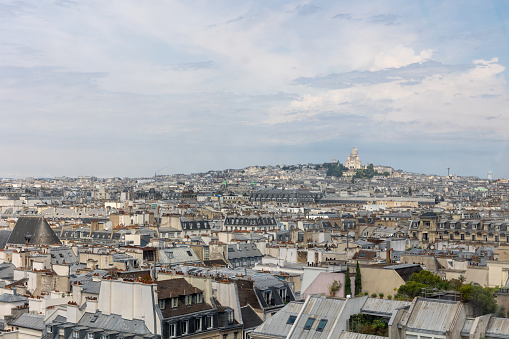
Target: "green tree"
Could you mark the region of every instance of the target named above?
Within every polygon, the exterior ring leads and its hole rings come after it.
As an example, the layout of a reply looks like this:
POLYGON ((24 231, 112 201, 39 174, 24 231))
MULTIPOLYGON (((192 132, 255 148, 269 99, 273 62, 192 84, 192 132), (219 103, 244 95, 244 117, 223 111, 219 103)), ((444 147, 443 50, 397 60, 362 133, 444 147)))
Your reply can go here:
POLYGON ((413 281, 407 281, 405 284, 400 286, 398 290, 398 294, 401 295, 405 295, 408 297, 413 298, 417 296, 421 295, 423 288, 426 288, 430 286, 424 284, 413 281))
POLYGON ((452 284, 450 282, 442 280, 441 277, 427 270, 423 270, 417 273, 413 273, 405 284, 400 286, 398 290, 398 294, 405 295, 412 298, 421 294, 424 288, 429 288, 441 290, 446 290, 450 289, 452 284))
POLYGON ((345 298, 346 296, 347 295, 351 295, 352 293, 351 285, 350 272, 349 268, 348 266, 346 270, 345 281, 345 298))
POLYGON ((362 283, 360 267, 358 262, 357 260, 356 266, 355 285, 355 295, 359 295, 361 293, 362 289, 362 283))
POLYGON ((494 295, 494 290, 491 288, 484 288, 480 286, 469 284, 462 286, 459 290, 461 297, 464 302, 469 302, 474 308, 476 314, 481 315, 492 313, 496 312, 498 307, 494 295))

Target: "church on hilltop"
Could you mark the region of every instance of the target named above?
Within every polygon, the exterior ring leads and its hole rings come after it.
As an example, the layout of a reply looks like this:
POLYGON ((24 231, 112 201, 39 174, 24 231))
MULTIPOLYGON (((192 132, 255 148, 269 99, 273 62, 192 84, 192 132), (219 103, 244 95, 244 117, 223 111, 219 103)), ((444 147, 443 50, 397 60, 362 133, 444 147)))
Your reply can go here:
POLYGON ((353 170, 362 169, 362 163, 359 156, 358 155, 357 147, 354 146, 350 155, 347 159, 345 165, 349 170, 353 170))

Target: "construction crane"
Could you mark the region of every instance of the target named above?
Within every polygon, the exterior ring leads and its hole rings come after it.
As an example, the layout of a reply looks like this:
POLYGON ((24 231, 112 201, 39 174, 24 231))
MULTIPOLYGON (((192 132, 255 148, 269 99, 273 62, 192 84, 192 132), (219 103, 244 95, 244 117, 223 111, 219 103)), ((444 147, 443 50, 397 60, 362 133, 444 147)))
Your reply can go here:
POLYGON ((154 178, 157 177, 157 174, 168 167, 169 166, 166 166, 156 171, 154 175, 154 178))

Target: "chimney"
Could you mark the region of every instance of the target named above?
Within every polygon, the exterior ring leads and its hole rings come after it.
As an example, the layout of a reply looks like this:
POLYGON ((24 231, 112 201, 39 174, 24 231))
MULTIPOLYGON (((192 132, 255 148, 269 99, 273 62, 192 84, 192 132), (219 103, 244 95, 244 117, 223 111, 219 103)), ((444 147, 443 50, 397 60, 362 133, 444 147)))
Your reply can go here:
POLYGON ((391 263, 391 254, 392 248, 389 249, 389 247, 386 251, 386 261, 387 263, 391 263))

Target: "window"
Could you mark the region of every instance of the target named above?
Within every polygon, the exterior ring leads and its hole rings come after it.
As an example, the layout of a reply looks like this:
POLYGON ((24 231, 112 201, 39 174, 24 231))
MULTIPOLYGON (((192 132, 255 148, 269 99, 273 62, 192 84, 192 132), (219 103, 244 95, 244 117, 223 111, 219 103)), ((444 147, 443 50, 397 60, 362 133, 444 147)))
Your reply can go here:
POLYGON ((287 321, 287 324, 294 324, 296 320, 297 317, 293 315, 290 315, 287 321))
POLYGON ((222 338, 224 339, 228 339, 228 334, 223 334, 222 338))
POLYGON ((264 300, 266 301, 267 305, 271 305, 272 293, 270 290, 269 291, 265 291, 263 292, 264 300))
POLYGON ((287 291, 285 287, 279 289, 279 295, 281 299, 283 302, 286 301, 287 293, 287 291))
POLYGON ((178 298, 174 298, 170 299, 172 300, 172 306, 170 307, 174 308, 177 308, 178 306, 178 298))
POLYGON ((176 325, 174 322, 173 324, 169 324, 169 337, 172 338, 176 337, 176 325))
POLYGON ((165 309, 165 301, 164 299, 160 299, 159 302, 159 307, 161 310, 165 309))
POLYGON ((101 336, 101 339, 108 339, 108 335, 104 334, 101 336))
POLYGON ((312 326, 315 320, 315 318, 310 318, 312 317, 308 318, 305 324, 304 329, 304 330, 308 330, 311 329, 312 326))
POLYGON ((476 236, 474 235, 472 235, 471 238, 472 241, 475 241, 476 240, 476 236))
POLYGON ((192 295, 185 295, 185 305, 187 306, 191 305, 192 297, 192 295))
POLYGON ((450 236, 450 240, 454 240, 454 234, 451 233, 450 236))
POLYGON ((74 331, 73 334, 73 339, 79 339, 79 331, 74 331))
POLYGON ((192 255, 191 251, 187 251, 188 256, 192 256, 192 255))
POLYGON ((202 293, 198 293, 197 295, 196 302, 197 304, 201 304, 203 301, 203 295, 202 293))
POLYGON ((319 332, 323 331, 324 328, 327 322, 327 319, 321 319, 316 329, 316 331, 320 331, 319 332))
POLYGON ((93 332, 89 332, 88 334, 87 332, 87 339, 94 339, 94 333, 93 332))
POLYGON ((213 324, 213 316, 211 315, 207 315, 205 319, 206 323, 205 326, 206 324, 206 329, 208 329, 212 328, 213 324))
POLYGON ((234 322, 234 311, 232 310, 228 310, 227 313, 227 320, 229 324, 230 322, 230 324, 234 322))
POLYGON ((499 236, 495 236, 495 242, 499 242, 499 236))
POLYGON ((486 243, 487 239, 487 235, 483 235, 483 241, 485 241, 486 243))
POLYGON ((465 234, 461 234, 460 237, 461 240, 465 240, 465 234))
POLYGON ((201 331, 202 329, 202 319, 201 317, 197 317, 198 318, 195 318, 194 326, 195 328, 196 333, 197 331, 201 331))
POLYGON ((189 326, 189 321, 187 320, 185 320, 181 322, 181 334, 187 334, 188 332, 189 327, 188 324, 189 326))

